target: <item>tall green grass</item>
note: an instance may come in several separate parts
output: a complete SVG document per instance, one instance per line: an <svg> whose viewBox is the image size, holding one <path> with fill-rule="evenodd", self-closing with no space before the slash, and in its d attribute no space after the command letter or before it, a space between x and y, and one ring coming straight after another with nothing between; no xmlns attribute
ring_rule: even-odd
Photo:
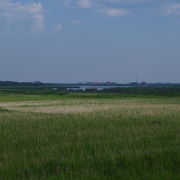
<svg viewBox="0 0 180 180"><path fill-rule="evenodd" d="M167 179L172 180L180 178L180 117L179 104L175 104L175 109L168 109L165 104L161 109L154 110L151 114L146 113L147 108L135 109L129 109L73 114L54 114L32 113L5 111L0 111L0 179L4 180L7 179L18 180L25 179L38 180L75 179L80 180L103 179L121 179L125 180L144 179ZM171 103L167 99L167 104Z"/></svg>

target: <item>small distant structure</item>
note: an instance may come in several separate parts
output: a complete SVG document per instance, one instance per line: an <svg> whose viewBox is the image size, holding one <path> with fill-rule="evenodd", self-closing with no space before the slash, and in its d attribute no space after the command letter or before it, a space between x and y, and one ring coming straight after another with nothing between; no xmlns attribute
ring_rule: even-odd
<svg viewBox="0 0 180 180"><path fill-rule="evenodd" d="M134 86L138 86L140 84L137 82L130 82L129 85Z"/></svg>
<svg viewBox="0 0 180 180"><path fill-rule="evenodd" d="M139 84L142 86L146 86L148 83L144 81Z"/></svg>

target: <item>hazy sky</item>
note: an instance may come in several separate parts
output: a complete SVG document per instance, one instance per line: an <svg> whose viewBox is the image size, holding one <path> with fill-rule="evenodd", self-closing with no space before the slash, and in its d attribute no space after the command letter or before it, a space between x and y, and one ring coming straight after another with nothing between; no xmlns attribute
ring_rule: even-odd
<svg viewBox="0 0 180 180"><path fill-rule="evenodd" d="M139 81L160 82L180 82L180 0L0 0L0 80L30 81L34 81L38 80L46 82L107 81L126 82L135 81L137 75Z"/></svg>

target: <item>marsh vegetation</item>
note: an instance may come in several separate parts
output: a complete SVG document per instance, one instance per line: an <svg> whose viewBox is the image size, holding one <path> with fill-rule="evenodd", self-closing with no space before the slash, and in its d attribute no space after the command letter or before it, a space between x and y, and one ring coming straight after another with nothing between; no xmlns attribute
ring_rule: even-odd
<svg viewBox="0 0 180 180"><path fill-rule="evenodd" d="M180 97L174 97L113 97L107 94L107 98L104 98L105 94L98 98L96 94L75 94L59 97L47 95L19 95L13 94L5 96L1 99L0 106L0 179L30 179L34 180L75 179L134 179L180 179Z"/></svg>

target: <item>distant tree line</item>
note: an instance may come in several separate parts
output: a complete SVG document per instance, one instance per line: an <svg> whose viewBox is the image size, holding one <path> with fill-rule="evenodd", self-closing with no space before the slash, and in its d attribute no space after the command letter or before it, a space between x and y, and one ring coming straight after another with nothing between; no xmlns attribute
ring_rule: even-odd
<svg viewBox="0 0 180 180"><path fill-rule="evenodd" d="M21 82L7 81L0 81L0 86L43 86L47 84L45 83L43 83L39 81L33 82Z"/></svg>

